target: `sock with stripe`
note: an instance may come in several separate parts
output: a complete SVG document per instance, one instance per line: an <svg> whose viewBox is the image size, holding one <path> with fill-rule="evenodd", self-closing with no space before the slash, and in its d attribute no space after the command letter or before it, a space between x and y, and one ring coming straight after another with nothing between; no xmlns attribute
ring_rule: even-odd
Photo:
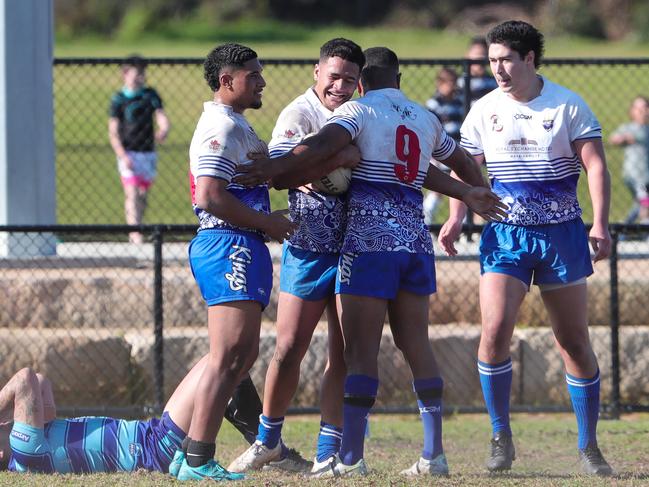
<svg viewBox="0 0 649 487"><path fill-rule="evenodd" d="M368 376L360 375L348 375L345 382L343 416L343 436L340 451L340 457L345 465L353 465L363 458L364 450L364 442L368 416L376 398L379 383L378 379Z"/></svg>
<svg viewBox="0 0 649 487"><path fill-rule="evenodd" d="M320 428L317 446L316 459L319 463L331 457L339 452L342 440L343 433L343 429L331 424L321 421L320 424Z"/></svg>
<svg viewBox="0 0 649 487"><path fill-rule="evenodd" d="M443 380L439 377L424 379L415 379L413 383L413 388L417 396L417 402L422 420L424 435L424 444L421 456L425 459L430 460L443 453L442 440L442 402Z"/></svg>
<svg viewBox="0 0 649 487"><path fill-rule="evenodd" d="M259 427L257 436L257 440L267 447L271 449L275 448L279 442L281 437L281 432L284 420L284 417L272 418L267 417L262 414L260 417Z"/></svg>
<svg viewBox="0 0 649 487"><path fill-rule="evenodd" d="M577 421L578 431L578 448L583 449L589 446L597 446L596 432L599 412L600 396L600 375L598 370L595 376L591 378L578 378L566 373L567 386Z"/></svg>
<svg viewBox="0 0 649 487"><path fill-rule="evenodd" d="M487 409L491 419L493 434L501 432L511 435L509 412L512 377L512 365L511 358L500 363L494 364L488 364L484 362L478 361L478 367L482 391Z"/></svg>
<svg viewBox="0 0 649 487"><path fill-rule="evenodd" d="M190 439L188 443L186 457L187 464L191 467L199 467L207 463L214 458L215 452L215 443L202 442L196 440Z"/></svg>

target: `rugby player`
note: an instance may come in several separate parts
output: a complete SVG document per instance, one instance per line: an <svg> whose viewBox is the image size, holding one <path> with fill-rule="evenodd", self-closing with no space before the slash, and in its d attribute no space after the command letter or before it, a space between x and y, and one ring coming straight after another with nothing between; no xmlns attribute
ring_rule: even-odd
<svg viewBox="0 0 649 487"><path fill-rule="evenodd" d="M611 239L608 229L610 182L601 137L601 126L592 111L578 95L537 73L542 58L544 41L541 33L530 24L519 21L508 21L493 28L488 34L489 60L498 88L476 102L467 116L461 130L461 145L472 154L477 164L486 163L492 188L510 208L507 221L488 224L482 234L480 248L481 269L480 292L482 331L478 354L478 367L483 393L492 424L491 452L486 466L491 471L509 470L515 457L509 414L512 368L510 344L518 310L532 282L539 287L565 367L568 390L577 419L579 454L584 472L608 476L612 471L598 447L596 432L599 411L600 379L598 364L590 343L588 330L586 277L593 273L588 244L589 240L594 252L593 261L605 259L611 251ZM454 242L460 234L465 208L460 201L451 201L451 212L439 235L439 243L449 255L455 255ZM582 167L586 171L593 212L593 226L588 235L581 219L582 211L577 200L577 183Z"/></svg>
<svg viewBox="0 0 649 487"><path fill-rule="evenodd" d="M500 218L504 210L497 197L486 188L480 170L443 130L437 118L423 107L411 101L399 90L400 80L398 57L386 47L365 50L366 61L359 82L360 99L349 101L337 109L318 134L297 145L291 152L278 158L261 160L243 169L237 181L248 184L326 160L354 140L361 153L361 163L352 170L352 181L348 193L347 223L336 279L337 305L344 337L344 356L348 371L344 387L343 436L340 452L321 476L367 474L363 453L367 417L375 400L378 387L377 358L385 316L389 308L390 324L396 343L410 366L424 428L424 447L420 458L402 473L406 475L445 475L449 471L441 440L441 400L443 384L428 338L428 299L435 290L435 274L432 240L423 220L421 188L425 181L428 188L463 200L487 219ZM430 164L431 156L447 164L476 188L457 182Z"/></svg>
<svg viewBox="0 0 649 487"><path fill-rule="evenodd" d="M264 394L264 403L257 441L228 467L229 471L240 472L258 468L267 463L279 464L291 462L291 458L281 460L281 431L285 414L298 386L301 362L308 348L315 328L323 312L327 310L329 353L321 387L320 399L321 421L313 472L326 468L338 452L342 436L342 406L345 371L342 336L335 306L335 276L345 225L345 195L330 195L305 187L293 187L290 173L272 179L274 186L280 189L289 188L289 207L291 218L299 226L283 247L276 329L277 337L275 352L267 370ZM314 84L289 104L279 115L269 147L270 157L276 157L288 152L307 136L318 131L331 116L333 111L353 96L365 59L361 48L349 39L335 38L322 45L319 60L314 69ZM359 151L354 145L348 145L333 157L335 165L351 166L359 162ZM305 469L307 464L294 464L296 470Z"/></svg>
<svg viewBox="0 0 649 487"><path fill-rule="evenodd" d="M266 84L262 74L262 67L255 52L246 46L231 43L218 46L209 53L204 64L205 78L214 93L213 100L205 103L190 146L190 173L193 207L199 221L199 230L189 247L189 258L191 269L208 307L209 357L195 391L195 400L183 462L178 475L179 480L200 479L226 480L241 478L241 474L229 473L214 460L216 438L228 400L239 382L245 377L258 355L261 313L269 301L272 284L272 262L264 240L268 237L281 242L291 235L295 225L279 212L271 213L267 183L250 188L231 183L237 165L248 161L248 153L267 153L267 149L243 115L244 110L260 108L263 88Z"/></svg>

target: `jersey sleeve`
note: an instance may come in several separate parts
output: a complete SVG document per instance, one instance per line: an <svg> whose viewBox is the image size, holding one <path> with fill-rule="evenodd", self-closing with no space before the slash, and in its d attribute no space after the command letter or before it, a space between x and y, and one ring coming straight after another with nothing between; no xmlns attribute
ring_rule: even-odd
<svg viewBox="0 0 649 487"><path fill-rule="evenodd" d="M460 132L461 137L460 146L468 151L472 155L479 155L484 153L484 149L482 141L482 126L479 107L482 105L476 104L471 109L467 115L461 127Z"/></svg>
<svg viewBox="0 0 649 487"><path fill-rule="evenodd" d="M151 88L150 91L151 104L155 110L162 109L163 109L163 103L161 98L157 92L157 91Z"/></svg>
<svg viewBox="0 0 649 487"><path fill-rule="evenodd" d="M575 95L571 102L568 111L568 123L570 139L571 142L580 139L601 138L602 134L601 125L592 111L581 97Z"/></svg>
<svg viewBox="0 0 649 487"><path fill-rule="evenodd" d="M457 144L447 133L444 129L436 115L430 112L430 118L433 125L434 132L437 134L435 145L433 147L433 151L432 155L434 159L441 161L446 160L455 151Z"/></svg>
<svg viewBox="0 0 649 487"><path fill-rule="evenodd" d="M365 110L364 112L363 105L355 101L348 101L336 109L331 117L325 125L332 124L336 124L340 125L350 133L352 140L355 140L360 133L363 127Z"/></svg>
<svg viewBox="0 0 649 487"><path fill-rule="evenodd" d="M312 123L304 112L300 111L297 107L291 107L281 112L276 123L269 146L269 154L271 158L278 157L290 151L308 135L315 131Z"/></svg>
<svg viewBox="0 0 649 487"><path fill-rule="evenodd" d="M109 108L109 118L121 118L121 98L119 93L115 93L111 98Z"/></svg>
<svg viewBox="0 0 649 487"><path fill-rule="evenodd" d="M240 158L240 144L241 136L239 128L235 124L229 123L225 123L216 127L210 127L204 134L197 150L195 167L192 167L192 172L195 178L206 176L222 179L229 183L235 175L235 170Z"/></svg>

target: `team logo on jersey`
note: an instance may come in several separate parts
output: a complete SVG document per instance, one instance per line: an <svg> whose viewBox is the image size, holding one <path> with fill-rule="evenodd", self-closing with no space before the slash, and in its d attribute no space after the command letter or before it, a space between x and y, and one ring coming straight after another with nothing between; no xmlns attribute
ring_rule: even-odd
<svg viewBox="0 0 649 487"><path fill-rule="evenodd" d="M392 107L400 116L403 121L407 119L412 120L416 120L417 116L413 106L408 106L402 107L398 105L393 103Z"/></svg>
<svg viewBox="0 0 649 487"><path fill-rule="evenodd" d="M552 129L554 124L554 120L552 119L545 119L547 120L543 120L542 124L544 129L547 131L551 131Z"/></svg>
<svg viewBox="0 0 649 487"><path fill-rule="evenodd" d="M129 446L129 452L132 457L136 457L142 455L143 449L141 444L139 443L130 443Z"/></svg>
<svg viewBox="0 0 649 487"><path fill-rule="evenodd" d="M296 133L290 129L287 129L284 133L284 137L287 138L291 139L292 138L296 135Z"/></svg>
<svg viewBox="0 0 649 487"><path fill-rule="evenodd" d="M209 146L210 146L210 150L215 151L219 150L221 146L221 142L220 144L217 140L214 139L210 141Z"/></svg>
<svg viewBox="0 0 649 487"><path fill-rule="evenodd" d="M252 254L250 249L246 247L237 245L233 245L231 249L235 250L228 257L232 262L232 272L224 275L229 282L230 289L234 291L240 291L247 292L247 271L248 265L252 263Z"/></svg>
<svg viewBox="0 0 649 487"><path fill-rule="evenodd" d="M501 121L497 114L493 114L490 118L492 125L492 131L500 132L503 130L503 126Z"/></svg>

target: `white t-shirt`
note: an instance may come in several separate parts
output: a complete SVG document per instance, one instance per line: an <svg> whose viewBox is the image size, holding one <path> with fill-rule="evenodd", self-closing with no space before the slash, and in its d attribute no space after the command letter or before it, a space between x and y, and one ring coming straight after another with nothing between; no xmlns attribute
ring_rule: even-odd
<svg viewBox="0 0 649 487"><path fill-rule="evenodd" d="M302 249L320 253L338 253L341 247L345 226L345 211L344 196L328 195L314 191L306 192L299 189L289 189L289 208L291 219L299 225L288 241L289 245ZM306 92L295 99L281 112L276 123L269 146L270 157L278 157L290 151L308 135L318 132L332 114L320 101L313 89L309 88Z"/></svg>
<svg viewBox="0 0 649 487"><path fill-rule="evenodd" d="M588 106L577 94L542 77L543 87L539 96L526 103L517 102L500 90L493 91L477 101L468 114L461 128L461 145L473 155L484 154L492 189L510 208L507 223L522 225L538 225L560 223L578 218L582 215L577 199L577 183L582 167L581 162L573 146L573 142L580 139L601 138L601 126Z"/></svg>
<svg viewBox="0 0 649 487"><path fill-rule="evenodd" d="M197 178L205 176L222 179L229 183L226 189L245 204L255 210L267 213L271 210L267 184L249 188L230 182L235 175L235 166L249 160L247 153L268 153L266 144L260 139L242 114L234 112L231 107L213 102L206 102L192 139L190 147L190 183L193 209L199 220L199 229L218 228L240 229L195 206L195 185Z"/></svg>
<svg viewBox="0 0 649 487"><path fill-rule="evenodd" d="M351 253L381 251L402 251L416 253L433 253L432 241L423 219L421 189L429 167L431 157L442 161L448 158L456 148L456 143L444 131L436 116L420 105L409 100L400 90L391 88L370 91L364 97L346 103L334 111L334 116L326 123L337 123L349 131L361 153L361 162L352 172L352 181L348 195L348 222L342 251Z"/></svg>

